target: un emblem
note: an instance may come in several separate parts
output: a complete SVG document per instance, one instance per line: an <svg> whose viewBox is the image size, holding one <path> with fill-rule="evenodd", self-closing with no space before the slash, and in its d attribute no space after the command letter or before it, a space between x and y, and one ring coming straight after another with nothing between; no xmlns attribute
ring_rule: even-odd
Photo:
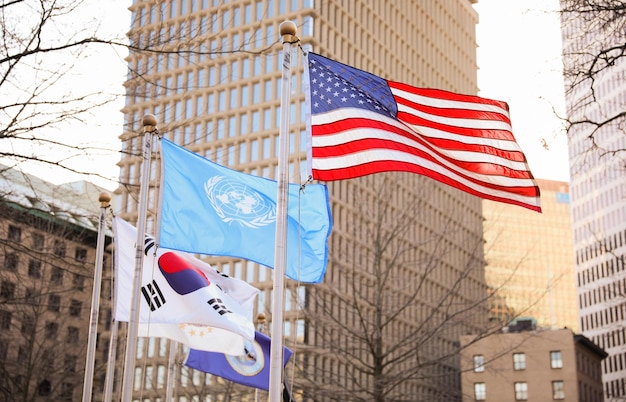
<svg viewBox="0 0 626 402"><path fill-rule="evenodd" d="M206 194L213 208L222 221L229 224L235 222L253 228L261 227L275 222L276 218L276 204L262 194L240 182L229 179L223 176L214 176L207 181L204 186Z"/></svg>

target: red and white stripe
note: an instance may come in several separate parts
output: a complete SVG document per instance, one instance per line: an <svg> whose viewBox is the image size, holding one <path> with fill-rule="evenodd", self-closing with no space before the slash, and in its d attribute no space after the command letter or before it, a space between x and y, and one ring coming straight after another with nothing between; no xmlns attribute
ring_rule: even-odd
<svg viewBox="0 0 626 402"><path fill-rule="evenodd" d="M503 102L467 95L462 95L440 90L416 88L402 83L387 82L398 106L397 120L377 113L357 108L340 108L330 112L313 114L311 118L312 140L312 168L313 178L324 181L347 179L387 171L405 171L421 174L483 198L522 206L537 211L541 211L539 189L530 171L525 157L513 135L507 105Z"/></svg>

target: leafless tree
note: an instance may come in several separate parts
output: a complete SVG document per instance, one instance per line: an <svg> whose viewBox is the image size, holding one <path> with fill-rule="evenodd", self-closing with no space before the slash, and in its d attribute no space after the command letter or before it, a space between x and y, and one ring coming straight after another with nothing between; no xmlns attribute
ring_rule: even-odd
<svg viewBox="0 0 626 402"><path fill-rule="evenodd" d="M353 222L351 234L333 233L330 268L323 283L309 288L303 306L303 313L307 321L304 350L297 351L292 365L294 394L312 401L405 401L460 400L459 339L460 335L469 333L486 334L489 330L487 322L487 290L484 279L483 237L474 237L462 228L466 223L461 211L448 211L438 214L444 206L435 206L429 194L438 187L430 180L417 180L420 196L411 198L399 182L385 175L373 181L369 191L351 193L345 201L369 212L363 220ZM431 225L436 219L441 225ZM362 247L367 244L370 251Z"/></svg>
<svg viewBox="0 0 626 402"><path fill-rule="evenodd" d="M616 130L624 134L626 120L626 99L623 95L616 97L610 90L617 85L622 87L626 76L626 5L623 1L603 0L561 0L561 11L564 34L564 72L566 92L573 101L568 107L568 117L566 121L568 132L585 130L590 142L590 147L604 154L612 155L626 150L619 144L610 144L602 139L603 130ZM590 113L601 101L604 109L599 113ZM610 105L605 100L614 98ZM608 84L607 79L614 80Z"/></svg>
<svg viewBox="0 0 626 402"><path fill-rule="evenodd" d="M105 88L98 78L103 66L92 66L91 70L83 71L80 66L91 60L98 52L113 50L111 63L124 63L121 56L115 60L115 55L127 44L125 40L101 29L102 24L95 13L87 14L89 0L39 0L35 1L8 1L0 5L0 28L3 32L0 47L0 140L3 144L0 157L14 167L26 162L42 164L48 168L61 168L72 173L87 173L72 165L75 158L91 153L98 155L114 152L98 144L106 143L86 128L88 122L96 121L94 113L122 96L121 75L119 88ZM82 126L80 136L70 132L78 125ZM111 122L98 122L103 125Z"/></svg>

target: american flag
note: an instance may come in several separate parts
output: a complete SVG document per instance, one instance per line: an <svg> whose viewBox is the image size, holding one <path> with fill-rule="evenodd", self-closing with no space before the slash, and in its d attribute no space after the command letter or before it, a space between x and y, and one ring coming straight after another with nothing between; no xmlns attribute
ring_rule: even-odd
<svg viewBox="0 0 626 402"><path fill-rule="evenodd" d="M324 181L347 179L387 171L406 171L426 176L482 198L518 205L540 212L540 193L523 153L513 137L508 105L504 102L435 89L418 88L405 84L391 81L313 53L308 53L308 68L309 90L307 101L311 107L312 161L312 177Z"/></svg>

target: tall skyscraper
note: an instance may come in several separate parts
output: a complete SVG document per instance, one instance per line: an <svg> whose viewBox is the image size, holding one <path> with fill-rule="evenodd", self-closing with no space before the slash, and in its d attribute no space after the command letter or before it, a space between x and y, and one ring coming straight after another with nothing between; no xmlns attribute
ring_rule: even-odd
<svg viewBox="0 0 626 402"><path fill-rule="evenodd" d="M483 209L486 246L485 257L487 262L486 273L486 281L493 295L490 310L491 317L499 320L506 325L511 319L519 316L536 318L538 326L548 328L568 328L574 332L578 332L578 313L572 233L568 183L555 181L537 179L541 192L542 214L513 206L487 200L483 201Z"/></svg>
<svg viewBox="0 0 626 402"><path fill-rule="evenodd" d="M570 182L581 332L608 352L609 356L603 362L604 395L607 401L622 400L626 397L626 330L623 325L626 318L626 268L624 261L626 246L626 174L623 152L626 148L626 139L623 128L623 118L598 128L593 122L602 122L623 111L626 98L626 61L623 57L594 73L594 78L577 83L586 71L581 69L579 75L565 74L565 85L567 116L570 121L587 121L587 124L574 124L569 131ZM576 11L562 13L562 28L564 67L566 71L575 70L599 52L602 46L607 47L614 43L623 44L623 29L611 30L612 15L607 11L580 13ZM572 2L561 1L562 9ZM597 68L603 67L602 56ZM604 24L603 14L607 19Z"/></svg>
<svg viewBox="0 0 626 402"><path fill-rule="evenodd" d="M117 194L123 217L133 222L137 215L137 197L140 179L141 122L145 113L156 115L160 134L192 151L225 166L262 177L276 178L278 150L282 57L278 26L285 20L295 21L301 42L292 55L293 86L291 94L289 168L291 182L302 182L305 172L306 140L302 53L310 50L381 76L414 85L470 94L477 94L475 26L478 18L470 0L416 2L365 0L203 0L135 1L131 7L133 17L129 37L133 45L157 51L132 51L128 57L130 72L126 85L125 130L121 137L125 154L119 163L121 186ZM307 286L288 280L284 309L284 342L296 352L286 370L297 400L375 400L383 394L395 400L460 400L458 336L482 330L486 315L481 200L420 176L404 173L388 173L329 183L333 221L327 272L323 284ZM164 340L139 345L134 390L143 398L156 398L164 392L164 350L154 344ZM271 321L272 274L268 269L252 262L214 256L210 262L223 272L246 280L260 289L256 313L265 313ZM250 390L230 387L220 380L179 367L176 394L191 397L231 393L241 400L254 396ZM157 208L158 167L152 169L148 202L148 231L154 230Z"/></svg>

